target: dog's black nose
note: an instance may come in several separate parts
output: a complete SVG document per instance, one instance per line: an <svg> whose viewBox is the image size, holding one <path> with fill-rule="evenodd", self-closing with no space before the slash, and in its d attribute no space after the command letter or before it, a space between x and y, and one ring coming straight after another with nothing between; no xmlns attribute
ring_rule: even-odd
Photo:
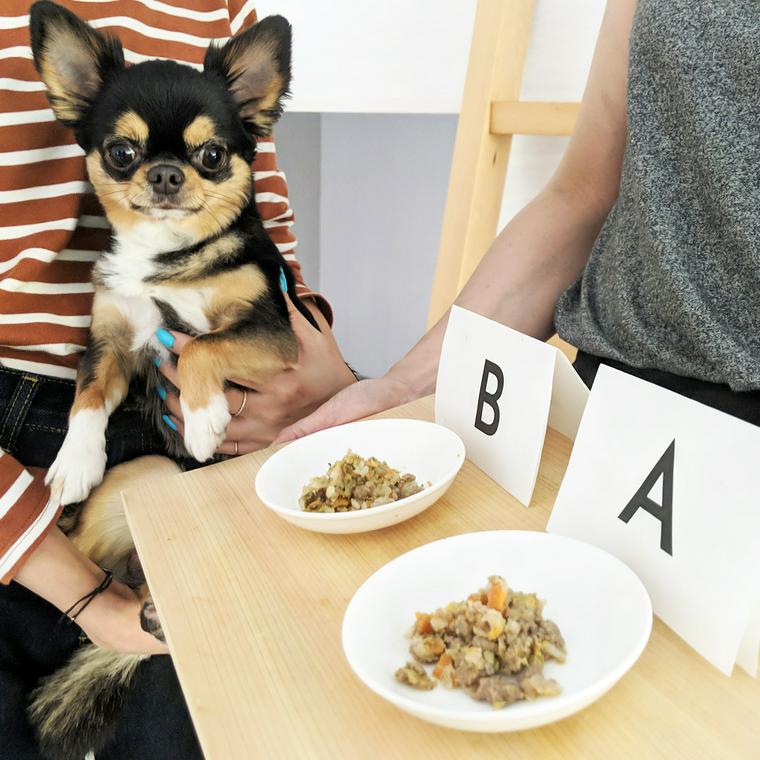
<svg viewBox="0 0 760 760"><path fill-rule="evenodd" d="M168 164L159 164L152 167L147 174L147 179L156 193L167 195L175 194L180 188L185 180L185 176L179 167Z"/></svg>

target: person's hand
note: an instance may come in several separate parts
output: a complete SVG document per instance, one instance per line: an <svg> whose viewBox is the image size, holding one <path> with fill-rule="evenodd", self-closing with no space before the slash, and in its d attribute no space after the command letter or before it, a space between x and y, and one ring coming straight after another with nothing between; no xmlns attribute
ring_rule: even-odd
<svg viewBox="0 0 760 760"><path fill-rule="evenodd" d="M151 634L142 629L140 616L143 603L134 591L127 586L114 580L106 591L96 597L76 619L76 623L80 626L91 641L98 646L109 650L127 654L168 654L168 647Z"/></svg>
<svg viewBox="0 0 760 760"><path fill-rule="evenodd" d="M28 557L16 573L14 580L48 601L62 612L101 584L104 579L103 570L88 558L56 527L51 527L39 545ZM168 648L156 638L142 629L141 622L142 603L135 591L114 579L106 590L96 595L85 608L74 607L73 614L80 610L75 621L95 644L117 652L140 654L168 654Z"/></svg>
<svg viewBox="0 0 760 760"><path fill-rule="evenodd" d="M254 387L249 379L233 377L228 379L248 389L246 393L236 388L228 388L225 392L231 414L242 411L230 421L225 439L217 453L243 454L269 446L282 429L309 414L336 393L347 386L356 384L356 379L345 363L327 322L317 307L306 302L319 324L321 332L315 329L297 309L286 294L291 322L299 344L299 358L296 366L279 374L266 383ZM184 431L179 396L171 391L164 400L171 420L181 435ZM160 371L181 392L176 366L168 362L161 362ZM174 342L170 349L178 356L191 338L181 333L171 332Z"/></svg>
<svg viewBox="0 0 760 760"><path fill-rule="evenodd" d="M383 378L364 380L347 387L331 398L310 415L284 429L276 439L274 443L284 443L320 430L362 418L408 402L420 396L409 384L398 378L386 374Z"/></svg>

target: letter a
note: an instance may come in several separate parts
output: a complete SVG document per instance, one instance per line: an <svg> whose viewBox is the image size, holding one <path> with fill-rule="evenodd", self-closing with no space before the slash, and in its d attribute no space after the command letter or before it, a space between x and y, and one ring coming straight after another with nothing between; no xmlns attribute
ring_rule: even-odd
<svg viewBox="0 0 760 760"><path fill-rule="evenodd" d="M504 377L502 369L496 364L486 359L484 365L479 394L475 421L474 426L486 435L492 436L497 431L500 419L500 411L497 402L501 396L504 388ZM493 420L487 424L483 419L483 411L486 404L493 410ZM488 378L493 375L497 382L496 390L492 393L487 392Z"/></svg>
<svg viewBox="0 0 760 760"><path fill-rule="evenodd" d="M661 529L660 548L672 556L672 527L674 463L675 439L670 445L640 487L620 514L618 518L627 524L639 509L643 509L649 513L661 522ZM661 505L650 499L648 495L654 485L662 475L663 481L663 496Z"/></svg>

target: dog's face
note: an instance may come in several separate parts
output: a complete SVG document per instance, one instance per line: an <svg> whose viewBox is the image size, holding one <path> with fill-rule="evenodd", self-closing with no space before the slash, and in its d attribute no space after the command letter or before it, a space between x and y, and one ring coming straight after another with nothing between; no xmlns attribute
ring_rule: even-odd
<svg viewBox="0 0 760 760"><path fill-rule="evenodd" d="M249 203L252 184L250 166L254 145L252 132L245 129L234 102L222 79L168 62L148 62L123 70L106 85L93 105L83 126L89 176L112 225L119 232L125 232L139 222L150 221L160 223L170 220L172 225L188 232L191 240L203 240L228 227Z"/></svg>
<svg viewBox="0 0 760 760"><path fill-rule="evenodd" d="M31 8L31 35L35 64L48 89L48 96L57 119L75 130L77 140L86 152L90 179L116 233L127 232L141 222L167 225L185 236L188 244L203 240L227 228L250 202L252 183L250 164L254 154L256 137L267 135L281 112L290 79L290 25L281 17L268 17L220 47L210 47L205 57L203 72L169 61L150 61L126 67L120 42L101 34L67 10L50 2L38 2Z"/></svg>

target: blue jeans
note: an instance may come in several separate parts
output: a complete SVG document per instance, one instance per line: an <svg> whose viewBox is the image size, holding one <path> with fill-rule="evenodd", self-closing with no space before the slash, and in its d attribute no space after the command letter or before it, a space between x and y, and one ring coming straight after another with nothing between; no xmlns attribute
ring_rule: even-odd
<svg viewBox="0 0 760 760"><path fill-rule="evenodd" d="M25 466L49 468L63 442L68 426L68 414L74 399L74 382L22 372L0 367L0 447L13 456ZM131 406L128 398L110 417L107 432L107 468L145 454L164 453L160 437L145 422L137 408Z"/></svg>
<svg viewBox="0 0 760 760"><path fill-rule="evenodd" d="M43 760L24 715L29 693L39 680L65 663L77 647L80 630L76 625L61 621L61 614L55 607L16 583L0 587L0 760ZM202 760L202 755L170 657L154 657L142 663L135 677L116 735L95 760L136 760L140 758L170 758L174 760ZM49 467L66 435L68 415L74 396L74 382L29 374L0 367L0 446L25 466ZM107 433L107 467L144 455L164 453L161 438L146 425L139 411L127 401L110 418Z"/></svg>

